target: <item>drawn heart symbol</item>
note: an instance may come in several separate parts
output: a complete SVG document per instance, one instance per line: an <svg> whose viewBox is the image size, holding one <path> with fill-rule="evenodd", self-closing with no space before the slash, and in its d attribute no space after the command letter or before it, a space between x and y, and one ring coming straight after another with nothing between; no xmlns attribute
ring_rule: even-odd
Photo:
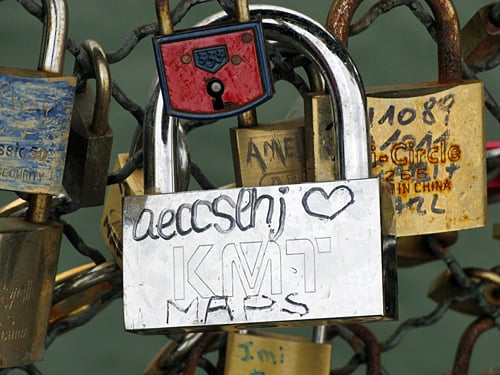
<svg viewBox="0 0 500 375"><path fill-rule="evenodd" d="M332 220L336 217L349 206L354 203L354 194L350 188L344 185L334 188L328 195L323 189L318 187L314 187L305 192L302 201L303 206L307 214L324 219Z"/></svg>

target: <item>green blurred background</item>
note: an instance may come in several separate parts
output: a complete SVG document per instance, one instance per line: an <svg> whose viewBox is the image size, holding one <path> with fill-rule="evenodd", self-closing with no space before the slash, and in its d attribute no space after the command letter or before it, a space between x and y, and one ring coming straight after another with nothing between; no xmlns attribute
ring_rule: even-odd
<svg viewBox="0 0 500 375"><path fill-rule="evenodd" d="M124 332L121 299L85 326L59 337L46 352L44 361L37 365L46 374L140 374L149 361L166 342L163 336L141 336ZM424 28L406 7L400 7L379 18L368 31L350 40L350 51L367 86L396 83L436 80L437 74L436 47ZM414 330L408 333L396 349L382 355L383 366L392 374L440 374L451 369L458 340L463 331L474 318L450 311L443 320L432 326ZM86 39L96 39L108 52L118 48L135 27L156 21L153 1L126 0L84 1L69 0L69 36L78 43ZM26 13L17 2L10 0L0 2L1 44L1 65L35 68L38 58L41 27L40 22ZM442 262L434 262L417 267L399 270L399 322L372 323L368 325L382 341L403 321L412 317L428 314L436 305L426 297L429 281L446 268ZM217 185L233 182L232 158L230 152L228 129L236 124L230 118L217 125L193 131L189 140L193 158ZM112 77L132 99L144 106L155 71L155 65L150 38L145 38L125 60L111 66ZM500 263L499 243L492 239L492 224L500 221L499 206L489 206L489 225L484 228L460 232L460 239L453 252L461 265L489 268ZM470 373L477 374L486 369L500 366L500 336L498 330L491 330L481 337L473 352ZM109 257L99 232L100 208L88 208L67 216L66 220L73 224L89 245L99 248ZM110 122L114 132L114 154L128 151L136 124L133 118L113 101ZM297 95L288 85L277 85L276 97L258 109L259 120L277 120L285 117ZM323 24L331 1L309 0L270 1L266 3L287 7L304 13ZM491 2L484 0L454 0L462 27L478 9ZM88 262L64 240L61 251L60 271ZM218 5L214 2L196 6L183 21L180 27L185 28L218 10ZM333 355L334 367L343 366L351 357L352 351L342 342L335 339ZM479 75L498 101L500 99L500 78L497 69ZM486 135L488 140L500 139L499 125L487 112L486 119ZM12 192L0 192L0 204L17 198ZM73 68L73 56L66 54L66 73L71 73ZM308 328L293 331L308 336L312 331ZM367 10L376 1L366 1L361 9ZM361 366L355 374L365 374L365 367Z"/></svg>

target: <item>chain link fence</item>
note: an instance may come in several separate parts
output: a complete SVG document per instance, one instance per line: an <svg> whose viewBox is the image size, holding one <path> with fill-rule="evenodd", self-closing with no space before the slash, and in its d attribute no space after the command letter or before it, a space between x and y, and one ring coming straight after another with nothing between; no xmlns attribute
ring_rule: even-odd
<svg viewBox="0 0 500 375"><path fill-rule="evenodd" d="M405 355L425 362L425 350L440 350L438 343L428 337L424 348L418 346L401 348L403 341L411 341L415 328L435 327L454 313L451 309L459 303L467 303L475 307L477 318L469 318L470 325L455 326L462 338L451 344L457 348L454 363L443 363L440 371L451 371L455 374L467 374L474 343L483 332L500 328L500 275L498 250L488 250L487 266L479 264L462 264L454 249L460 247L460 242L452 248L443 249L435 238L428 238L429 246L442 265L440 269L449 271L458 286L457 292L434 305L429 311L408 316L401 305L400 321L389 324L382 339L376 332L378 324L336 324L328 327L328 338L334 342L333 366L331 374L350 374L354 373L385 374L393 373L390 358L384 353L412 350ZM58 279L53 298L53 309L60 309L61 314L50 322L46 343L47 348L58 341L60 335L76 329L81 330L112 302L122 297L121 271L113 261L105 261L109 257L106 251L90 245L94 240L81 230L77 218L84 212L71 201L61 198L52 210L52 217L64 224L65 244L93 262L96 266L71 271ZM128 32L117 37L118 48L107 48L106 53L113 77L112 95L115 101L113 110L126 112L126 124L111 123L115 134L124 133L121 145L125 144L136 127L142 127L146 107L140 103L143 99L121 74L113 75L114 71L120 68L131 74L126 65L137 50L150 42L151 36L158 32L154 12L154 4L143 3L144 14L151 22L138 25ZM165 374L192 373L223 374L226 334L221 332L171 335L160 339L167 342L157 355L152 352L149 368ZM414 0L382 0L370 3L350 29L351 36L370 31L377 24L406 8L424 27L431 37L435 38L434 20L422 3ZM93 10L96 16L77 36L72 34L72 22L66 49L79 67L79 80L91 78L94 73L89 57L80 46L83 39L92 38L99 42L99 35L90 34L93 24L104 21L110 30L120 11L118 3L115 14L101 14L98 6ZM302 56L291 53L282 45L269 45L274 80L290 82L301 94L309 89L308 84L297 71L304 63ZM180 0L172 12L173 23L184 21L186 27L192 23L189 17L192 9L202 8L201 13L208 15L207 9L218 10L217 2L205 0ZM221 177L213 174L214 168L207 168L202 159L193 151L191 163L192 177L200 187L208 189L221 184ZM500 108L496 100L499 96L498 85L493 76L486 76L485 104L489 112L487 127L497 127L500 120ZM464 78L480 79L495 69L500 59L500 50L496 59L483 65L480 61L471 66L463 63ZM126 166L108 177L108 185L119 183L142 164L142 150L135 153ZM35 19L43 20L43 9L37 2L30 0L18 0L19 5ZM500 153L490 152L488 156L488 178L493 180L500 172ZM183 124L188 133L206 132L210 124L190 121ZM34 374L43 373L43 363L14 370ZM75 356L86 356L91 343L71 349ZM152 58L147 73L133 71L147 82L154 68ZM480 236L471 240L476 248L466 250L480 252L483 245ZM400 269L399 276L404 285L405 273L417 272L422 265L413 269ZM499 4L492 13L492 23L500 25ZM347 356L336 356L336 344L349 348L342 350ZM232 5L230 0L219 0L221 7L229 10ZM95 343L103 339L107 332L98 332L94 338ZM426 299L425 295L414 295L413 299ZM420 283L428 285L431 280L422 278ZM16 214L22 214L24 208L21 203ZM102 348L102 359L106 359L106 348ZM330 4L320 4L324 12ZM472 6L475 10L488 2ZM407 299L400 296L400 304L404 304ZM0 374L8 374L10 370L0 370ZM479 267L474 273L469 266ZM401 287L400 295L408 291ZM112 318L122 320L121 314ZM493 343L499 343L497 334ZM432 267L438 269L437 260ZM490 129L486 134L496 134ZM492 373L500 373L497 367ZM75 310L64 307L65 303ZM495 220L495 215L491 215L490 220ZM74 313L79 303L81 308Z"/></svg>

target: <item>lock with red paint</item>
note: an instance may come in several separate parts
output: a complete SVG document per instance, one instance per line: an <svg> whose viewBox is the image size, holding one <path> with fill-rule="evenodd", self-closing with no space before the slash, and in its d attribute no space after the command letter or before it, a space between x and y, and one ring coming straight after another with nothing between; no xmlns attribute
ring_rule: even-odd
<svg viewBox="0 0 500 375"><path fill-rule="evenodd" d="M168 7L168 1L157 1L157 12L160 26L164 35L154 38L155 53L166 112L171 115L184 118L199 119L217 119L237 115L256 107L271 98L273 93L272 79L266 52L261 22L257 20L206 28L199 28L173 33Z"/></svg>

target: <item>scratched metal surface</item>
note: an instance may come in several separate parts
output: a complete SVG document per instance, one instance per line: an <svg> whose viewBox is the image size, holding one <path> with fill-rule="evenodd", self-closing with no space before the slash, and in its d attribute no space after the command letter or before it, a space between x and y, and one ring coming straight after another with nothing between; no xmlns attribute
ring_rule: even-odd
<svg viewBox="0 0 500 375"><path fill-rule="evenodd" d="M75 78L67 79L49 79L42 77L26 77L7 69L0 73L0 83L2 94L0 98L0 134L1 138L0 149L1 170L0 175L0 188L7 190L22 191L28 193L58 194L61 190L61 185L76 82Z"/></svg>
<svg viewBox="0 0 500 375"><path fill-rule="evenodd" d="M379 204L379 182L374 178L346 181L190 192L167 195L136 196L125 199L123 220L124 312L126 329L146 332L152 329L202 330L208 327L223 328L247 325L288 325L295 320L305 321L358 318L382 318L385 310L383 290L381 211ZM165 264L175 264L174 270L165 268Z"/></svg>
<svg viewBox="0 0 500 375"><path fill-rule="evenodd" d="M121 301L115 301L111 307L87 325L57 339L47 352L39 367L45 374L139 374L166 340L160 336L140 336L124 332ZM415 81L428 81L437 77L435 47L423 28L406 9L399 9L379 18L369 31L351 40L350 49L366 84L370 86ZM435 374L450 370L458 339L471 318L451 311L446 318L435 326L414 330L405 338L397 349L382 355L391 374ZM85 2L69 0L70 21L69 34L78 42L91 37L101 42L106 50L115 50L134 27L156 20L152 3L127 0L121 1L118 10L115 3L92 0ZM0 2L1 35L2 50L0 64L33 68L37 65L40 27L39 22L25 13L14 0ZM233 181L228 128L235 125L234 121L226 120L222 125L194 132L190 141L193 156L218 185ZM400 305L400 320L428 313L436 304L425 297L430 280L444 269L443 263L435 262L399 271ZM460 232L460 241L452 250L463 266L490 267L499 261L498 243L492 239L492 224L500 219L499 206L489 206L489 222L488 227ZM151 43L144 41L125 61L111 68L113 76L134 99L144 105L155 67ZM472 357L471 374L498 366L498 333L492 330L479 340ZM91 208L67 217L91 245L106 250L97 227L101 214L100 208ZM135 124L132 118L113 103L110 122L115 131L114 153L128 151ZM258 110L259 119L266 120L278 119L287 113L293 100L289 93L296 92L285 84L278 84L275 98ZM296 9L322 22L326 19L329 1L269 0L266 2ZM488 4L488 0L455 0L462 26L480 6ZM61 254L61 271L85 262L64 239ZM343 343L334 345L333 366L340 366L348 360L352 353ZM497 98L500 92L498 69L480 74L480 78L486 81ZM219 9L212 4L199 7L183 23L183 27L198 21L205 15ZM384 322L369 325L381 338L386 338L398 323ZM497 125L487 113L486 139L491 140L499 139L500 135ZM0 192L2 204L16 198L12 192ZM66 72L72 72L73 60L67 53ZM310 336L310 330L302 329L294 332ZM366 369L362 366L354 374L363 374Z"/></svg>

